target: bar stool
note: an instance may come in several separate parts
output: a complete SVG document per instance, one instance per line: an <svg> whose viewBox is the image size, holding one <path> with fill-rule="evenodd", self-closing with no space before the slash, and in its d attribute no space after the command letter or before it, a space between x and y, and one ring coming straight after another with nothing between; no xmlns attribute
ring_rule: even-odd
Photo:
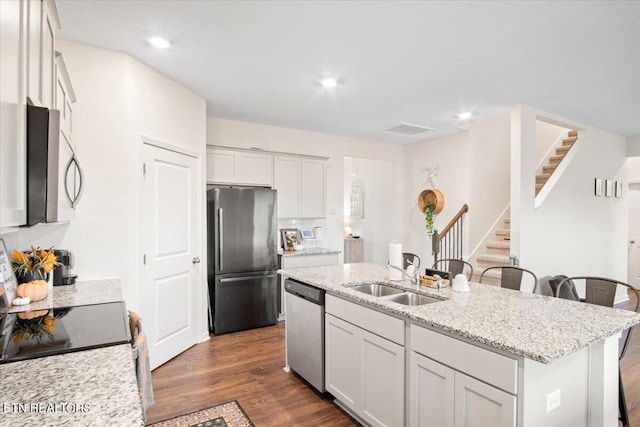
<svg viewBox="0 0 640 427"><path fill-rule="evenodd" d="M432 267L434 269L444 271L448 271L452 274L452 278L459 274L464 274L468 280L471 280L473 273L473 266L469 263L463 260L459 259L449 258L444 258L446 259L441 259L435 262ZM468 267L466 274L465 272L465 267Z"/></svg>
<svg viewBox="0 0 640 427"><path fill-rule="evenodd" d="M418 270L420 266L421 260L419 256L415 254L404 252L406 253L402 253L403 259L403 268L406 270L409 265L413 265L416 271L417 270Z"/></svg>
<svg viewBox="0 0 640 427"><path fill-rule="evenodd" d="M480 276L479 281L481 284L486 273L492 270L501 270L501 276L500 281L501 287L514 290L521 290L524 272L532 278L534 283L533 292L535 293L537 286L537 276L529 270L513 266L497 266L493 267L490 267L484 270Z"/></svg>
<svg viewBox="0 0 640 427"><path fill-rule="evenodd" d="M560 282L556 291L556 297L561 296L562 286L571 284L575 280L584 280L586 292L584 302L613 308L614 304L616 291L618 285L622 285L633 291L636 297L636 302L634 311L638 312L640 305L640 294L636 288L624 282L606 278L587 276L576 276L567 278ZM619 405L620 421L622 421L623 427L629 427L629 419L620 367L619 365ZM633 328L629 328L627 335L623 343L622 350L619 356L619 362L625 355L631 336Z"/></svg>

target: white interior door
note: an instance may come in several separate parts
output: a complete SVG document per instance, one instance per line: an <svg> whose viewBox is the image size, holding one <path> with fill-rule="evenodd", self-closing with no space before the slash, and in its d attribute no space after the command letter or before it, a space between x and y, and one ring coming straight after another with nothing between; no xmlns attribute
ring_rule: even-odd
<svg viewBox="0 0 640 427"><path fill-rule="evenodd" d="M151 368L153 369L197 343L197 294L199 259L197 244L198 227L197 196L198 192L197 179L198 174L196 158L145 143L142 150L143 171L142 198L142 246L144 254L142 308L144 327L148 338Z"/></svg>
<svg viewBox="0 0 640 427"><path fill-rule="evenodd" d="M628 283L640 289L640 183L629 183L629 236L628 269Z"/></svg>

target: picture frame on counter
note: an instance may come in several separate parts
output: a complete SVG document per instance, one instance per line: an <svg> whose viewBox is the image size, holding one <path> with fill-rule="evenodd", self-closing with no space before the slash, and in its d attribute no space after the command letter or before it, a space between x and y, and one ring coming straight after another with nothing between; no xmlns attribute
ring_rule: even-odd
<svg viewBox="0 0 640 427"><path fill-rule="evenodd" d="M0 308L3 308L11 306L13 301L16 297L16 293L17 281L12 269L11 262L9 253L7 251L4 239L0 237L0 295L1 293L0 302Z"/></svg>
<svg viewBox="0 0 640 427"><path fill-rule="evenodd" d="M289 229L280 229L281 235L281 246L283 250L288 251L294 250L295 246L299 245L300 243L299 230L294 228Z"/></svg>
<svg viewBox="0 0 640 427"><path fill-rule="evenodd" d="M300 230L302 238L302 239L307 240L311 240L315 239L315 235L314 234L313 229L309 228L305 228Z"/></svg>

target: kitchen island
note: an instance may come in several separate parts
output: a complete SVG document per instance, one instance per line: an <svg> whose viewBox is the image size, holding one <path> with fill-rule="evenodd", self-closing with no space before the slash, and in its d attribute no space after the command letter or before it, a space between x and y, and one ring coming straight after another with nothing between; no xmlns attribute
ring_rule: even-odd
<svg viewBox="0 0 640 427"><path fill-rule="evenodd" d="M371 425L429 425L559 426L617 426L618 341L621 331L640 322L640 314L472 283L470 293L457 293L446 287L440 291L411 284L407 281L388 282L385 267L369 264L346 264L332 266L282 270L284 276L326 290L325 346L326 388L336 397L337 403L357 418ZM353 286L364 283L386 283L400 290L410 291L435 298L437 302L419 306L404 305L357 291ZM382 393L375 391L384 385Z"/></svg>
<svg viewBox="0 0 640 427"><path fill-rule="evenodd" d="M143 426L142 410L138 390L131 346L126 344L112 346L8 363L0 364L0 376L2 383L0 390L0 425L114 425ZM52 297L26 306L10 307L4 311L16 312L122 301L121 286L118 280L80 281L73 285L54 287Z"/></svg>

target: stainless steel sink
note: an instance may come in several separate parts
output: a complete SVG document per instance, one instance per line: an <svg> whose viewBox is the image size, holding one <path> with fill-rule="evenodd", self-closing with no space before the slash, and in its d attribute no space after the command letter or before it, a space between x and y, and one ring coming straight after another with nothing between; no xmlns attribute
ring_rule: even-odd
<svg viewBox="0 0 640 427"><path fill-rule="evenodd" d="M413 306L417 306L429 304L442 301L439 299L433 298L423 295L412 293L401 293L401 294L389 296L384 299L386 300L398 303L404 305Z"/></svg>
<svg viewBox="0 0 640 427"><path fill-rule="evenodd" d="M379 297L392 296L390 295L402 294L404 291L393 287L382 284L365 284L351 287L353 290L374 296Z"/></svg>

